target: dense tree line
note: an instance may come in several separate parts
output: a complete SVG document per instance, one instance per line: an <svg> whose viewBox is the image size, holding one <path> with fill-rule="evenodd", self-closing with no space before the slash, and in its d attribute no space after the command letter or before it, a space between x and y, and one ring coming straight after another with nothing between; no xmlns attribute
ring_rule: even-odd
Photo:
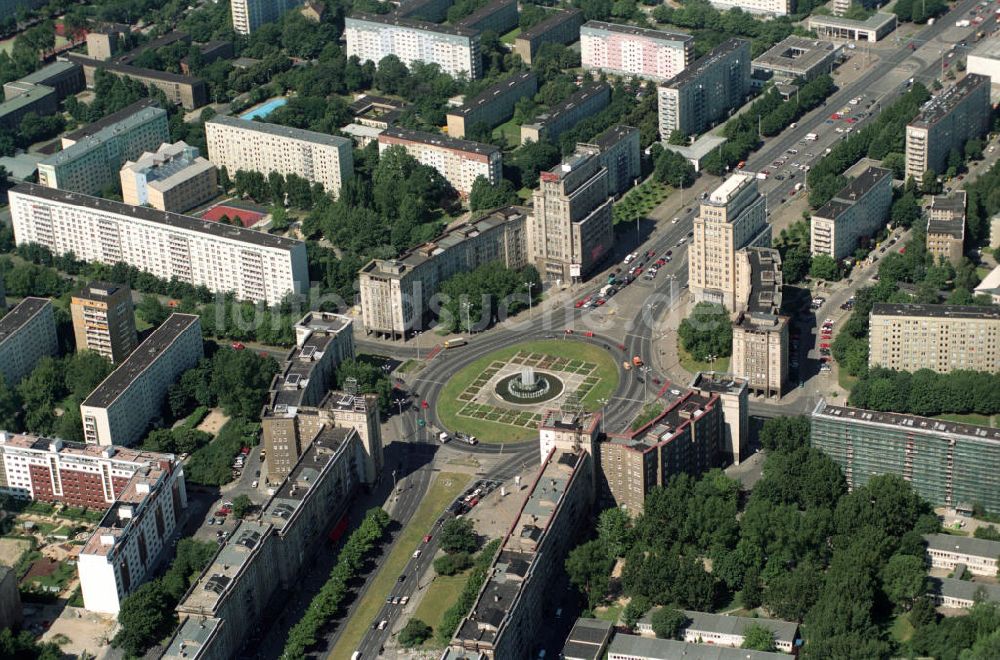
<svg viewBox="0 0 1000 660"><path fill-rule="evenodd" d="M516 270L505 267L500 261L484 264L468 272L459 272L441 284L440 291L442 297L439 323L450 331L483 331L506 316L515 314L528 306L529 284L533 297L542 291L540 277L533 265Z"/></svg>
<svg viewBox="0 0 1000 660"><path fill-rule="evenodd" d="M350 584L359 574L366 563L369 555L384 538L390 519L385 511L377 507L369 510L357 529L349 536L338 554L337 561L328 578L310 603L302 619L290 631L281 657L291 660L305 658L309 649L319 640L321 630L342 608L343 602L350 592Z"/></svg>
<svg viewBox="0 0 1000 660"><path fill-rule="evenodd" d="M277 372L278 366L274 359L249 350L234 350L226 348L218 350L210 357L203 358L196 367L185 372L178 381L168 389L167 405L170 417L176 420L185 417L197 406L220 407L226 415L247 419L256 419L264 402L273 375Z"/></svg>
<svg viewBox="0 0 1000 660"><path fill-rule="evenodd" d="M664 4L658 6L652 11L652 16L657 22L684 28L693 32L696 40L696 55L701 56L726 39L735 36L750 38L752 45L752 56L756 57L781 40L793 33L794 25L788 17L781 17L765 21L755 19L752 15L738 8L734 8L724 12L720 11L704 0L695 0L677 8Z"/></svg>
<svg viewBox="0 0 1000 660"><path fill-rule="evenodd" d="M469 612L474 604L487 577L487 572L500 546L501 539L494 539L485 545L476 557L467 581L457 599L445 612L442 618L442 622L435 634L437 642L442 645L448 644L457 630L463 619Z"/></svg>
<svg viewBox="0 0 1000 660"><path fill-rule="evenodd" d="M260 423L242 418L233 418L224 424L212 441L195 449L191 454L185 465L186 478L188 482L208 486L221 486L234 480L231 465L234 456L245 447L253 447L257 445L260 431Z"/></svg>
<svg viewBox="0 0 1000 660"><path fill-rule="evenodd" d="M965 189L968 193L966 217L966 247L977 247L984 246L988 243L990 231L990 219L1000 212L1000 164L995 164L987 171L982 173L971 182L967 182Z"/></svg>
<svg viewBox="0 0 1000 660"><path fill-rule="evenodd" d="M900 22L911 22L921 24L926 23L929 18L937 17L946 12L949 8L947 3L943 0L898 0L893 7L892 11L895 13Z"/></svg>
<svg viewBox="0 0 1000 660"><path fill-rule="evenodd" d="M810 190L809 203L814 210L820 208L847 184L847 180L841 174L865 156L880 160L892 153L905 153L905 126L918 114L920 106L930 98L930 92L917 81L908 92L884 109L861 129L853 132L845 139L838 141L830 153L823 157L808 173L808 182Z"/></svg>
<svg viewBox="0 0 1000 660"><path fill-rule="evenodd" d="M732 327L727 310L719 303L701 302L696 304L690 316L681 322L678 333L683 348L697 360L704 361L710 356L725 357L732 355Z"/></svg>
<svg viewBox="0 0 1000 660"><path fill-rule="evenodd" d="M516 204L520 201L513 184L508 179L502 179L498 185L493 185L484 176L479 175L474 182L469 195L469 206L471 211L486 211Z"/></svg>
<svg viewBox="0 0 1000 660"><path fill-rule="evenodd" d="M22 660L61 660L64 656L58 645L53 642L36 642L34 634L27 630L23 630L16 634L12 628L8 627L0 631L0 657Z"/></svg>
<svg viewBox="0 0 1000 660"><path fill-rule="evenodd" d="M803 85L795 96L785 100L775 87L770 87L743 112L727 121L722 131L728 142L705 158L704 169L711 174L720 175L736 166L761 145L761 136L776 135L807 112L820 105L836 89L831 76L823 75Z"/></svg>
<svg viewBox="0 0 1000 660"><path fill-rule="evenodd" d="M806 220L796 222L786 228L782 229L778 237L773 241L782 258L782 271L784 284L795 284L803 281L809 273L812 260L810 242L810 221Z"/></svg>
<svg viewBox="0 0 1000 660"><path fill-rule="evenodd" d="M974 413L989 415L1000 413L1000 373L990 373L961 370L940 374L925 368L912 373L881 368L874 368L865 373L852 389L849 401L852 406L875 410L931 416L947 413Z"/></svg>
<svg viewBox="0 0 1000 660"><path fill-rule="evenodd" d="M0 428L15 432L25 431L40 435L60 437L66 440L80 442L84 440L79 405L113 369L111 363L98 354L91 351L83 351L59 358L43 357L29 375L15 387L8 386L0 376Z"/></svg>
<svg viewBox="0 0 1000 660"><path fill-rule="evenodd" d="M153 646L168 636L177 624L177 618L174 609L189 587L211 561L217 551L216 544L185 538L177 542L175 558L163 576L145 583L124 599L118 617L119 629L112 641L112 647L122 650L129 657L141 657Z"/></svg>

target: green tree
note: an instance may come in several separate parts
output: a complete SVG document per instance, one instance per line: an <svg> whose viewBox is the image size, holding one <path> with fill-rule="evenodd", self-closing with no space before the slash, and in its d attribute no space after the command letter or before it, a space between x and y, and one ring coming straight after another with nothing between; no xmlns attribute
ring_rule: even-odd
<svg viewBox="0 0 1000 660"><path fill-rule="evenodd" d="M695 181L695 171L693 166L686 158L671 150L665 148L657 158L655 165L654 174L657 181L668 184L676 188L688 187Z"/></svg>
<svg viewBox="0 0 1000 660"><path fill-rule="evenodd" d="M622 613L622 622L626 629L633 630L638 622L650 608L649 600L643 596L634 596L625 607Z"/></svg>
<svg viewBox="0 0 1000 660"><path fill-rule="evenodd" d="M246 494L240 494L233 499L232 506L232 514L235 518L242 519L255 508L254 504Z"/></svg>
<svg viewBox="0 0 1000 660"><path fill-rule="evenodd" d="M882 590L893 604L904 610L909 610L914 602L926 593L926 568L923 558L906 554L894 554L882 570Z"/></svg>
<svg viewBox="0 0 1000 660"><path fill-rule="evenodd" d="M681 322L678 332L683 348L697 360L704 361L710 356L726 357L732 354L732 326L727 312L723 306L717 303L701 302L696 304L690 316Z"/></svg>
<svg viewBox="0 0 1000 660"><path fill-rule="evenodd" d="M504 179L496 186L492 185L485 176L479 175L474 182L469 197L469 206L472 211L495 209L517 203L518 199L516 191L510 181Z"/></svg>
<svg viewBox="0 0 1000 660"><path fill-rule="evenodd" d="M411 618L399 633L399 642L405 647L410 648L421 644L432 636L433 632L432 628L420 619Z"/></svg>
<svg viewBox="0 0 1000 660"><path fill-rule="evenodd" d="M971 138L965 143L964 152L966 160L973 161L977 161L983 159L983 141L977 138Z"/></svg>
<svg viewBox="0 0 1000 660"><path fill-rule="evenodd" d="M681 131L674 129L670 134L668 140L668 144L679 146L684 146L689 144L689 136Z"/></svg>
<svg viewBox="0 0 1000 660"><path fill-rule="evenodd" d="M909 228L921 217L921 211L917 200L912 191L905 192L893 202L891 213L891 221L894 226Z"/></svg>
<svg viewBox="0 0 1000 660"><path fill-rule="evenodd" d="M661 607L654 611L651 617L651 627L657 638L662 639L680 639L682 632L689 622L685 614L678 610L666 607Z"/></svg>
<svg viewBox="0 0 1000 660"><path fill-rule="evenodd" d="M450 554L446 554L435 559L433 563L434 569L439 575L450 576L454 575L466 569L472 565L472 557L468 552L461 551Z"/></svg>
<svg viewBox="0 0 1000 660"><path fill-rule="evenodd" d="M141 585L123 601L118 617L120 629L112 641L112 646L123 650L127 655L141 657L150 646L167 636L174 626L175 618L170 599L163 589L159 581L154 580Z"/></svg>
<svg viewBox="0 0 1000 660"><path fill-rule="evenodd" d="M808 417L800 415L793 417L778 417L767 419L764 423L759 435L760 441L764 449L774 451L790 452L808 444L810 433L810 423Z"/></svg>
<svg viewBox="0 0 1000 660"><path fill-rule="evenodd" d="M610 557L624 557L627 553L631 546L631 518L621 509L616 507L602 511L598 518L597 529L598 537L605 546Z"/></svg>
<svg viewBox="0 0 1000 660"><path fill-rule="evenodd" d="M467 518L451 518L444 523L438 536L440 546L446 553L457 553L461 552L470 553L475 551L478 545L478 540L474 531L472 521Z"/></svg>
<svg viewBox="0 0 1000 660"><path fill-rule="evenodd" d="M16 389L11 388L7 385L4 377L0 373L0 429L16 432L21 429L19 417L19 413L22 405Z"/></svg>
<svg viewBox="0 0 1000 660"><path fill-rule="evenodd" d="M590 609L596 606L604 597L607 592L609 578L613 564L613 559L609 557L603 543L596 539L585 542L573 549L569 554L565 562L565 567L571 583L582 593L587 597Z"/></svg>
<svg viewBox="0 0 1000 660"><path fill-rule="evenodd" d="M759 624L752 624L743 630L744 640L740 648L764 652L776 652L777 648L775 642L773 631Z"/></svg>
<svg viewBox="0 0 1000 660"><path fill-rule="evenodd" d="M831 256L824 254L818 254L813 256L810 268L810 276L814 279L832 281L836 281L840 279L840 269L838 264Z"/></svg>

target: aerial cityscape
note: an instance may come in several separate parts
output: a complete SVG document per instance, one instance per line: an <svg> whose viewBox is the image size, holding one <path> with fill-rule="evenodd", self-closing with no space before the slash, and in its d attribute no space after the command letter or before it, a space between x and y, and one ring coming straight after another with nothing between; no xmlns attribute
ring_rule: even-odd
<svg viewBox="0 0 1000 660"><path fill-rule="evenodd" d="M0 0L0 659L99 660L739 660L1000 659L1000 0Z"/></svg>

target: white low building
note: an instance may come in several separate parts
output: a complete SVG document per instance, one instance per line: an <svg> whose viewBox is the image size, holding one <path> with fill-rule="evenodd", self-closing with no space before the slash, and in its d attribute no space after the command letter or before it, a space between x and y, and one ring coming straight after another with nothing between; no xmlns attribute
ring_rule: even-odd
<svg viewBox="0 0 1000 660"><path fill-rule="evenodd" d="M997 575L998 557L1000 557L1000 542L970 537L964 537L947 534L928 534L923 537L927 543L927 557L932 567L954 571L959 564L964 565L971 574L992 577Z"/></svg>
<svg viewBox="0 0 1000 660"><path fill-rule="evenodd" d="M723 647L740 648L745 640L745 630L756 625L772 632L777 650L786 653L792 653L798 636L798 623L774 619L743 617L684 610L687 622L683 628L683 641L691 643L705 644ZM643 636L654 636L652 625L652 615L655 609L637 622L636 630Z"/></svg>

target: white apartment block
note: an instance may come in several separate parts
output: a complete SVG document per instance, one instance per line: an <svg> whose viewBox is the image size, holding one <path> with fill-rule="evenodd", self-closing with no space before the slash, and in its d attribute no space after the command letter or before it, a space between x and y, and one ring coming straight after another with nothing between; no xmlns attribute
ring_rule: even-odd
<svg viewBox="0 0 1000 660"><path fill-rule="evenodd" d="M389 127L378 136L379 154L394 146L401 146L422 164L435 168L463 197L467 197L471 192L473 184L479 176L483 176L493 185L497 185L502 179L502 157L500 148L491 145L453 138L444 135L395 127Z"/></svg>
<svg viewBox="0 0 1000 660"><path fill-rule="evenodd" d="M622 76L634 76L659 80L667 80L679 74L694 59L694 38L690 35L590 20L580 28L580 43L581 61L584 68Z"/></svg>
<svg viewBox="0 0 1000 660"><path fill-rule="evenodd" d="M200 319L197 315L174 313L146 338L87 398L80 406L85 440L89 443L104 445L132 445L142 438L151 421L159 417L169 387L176 382L185 371L194 367L204 355Z"/></svg>
<svg viewBox="0 0 1000 660"><path fill-rule="evenodd" d="M692 243L689 252L689 282L691 291L696 301L707 301L721 304L729 311L735 311L737 292L736 252L745 247L770 246L771 234L767 221L766 198L759 194L755 175L751 173L738 173L732 175L703 201L694 222Z"/></svg>
<svg viewBox="0 0 1000 660"><path fill-rule="evenodd" d="M217 116L205 124L209 160L219 167L226 167L230 176L240 170L258 172L266 176L274 171L284 176L295 174L311 182L322 184L326 192L338 197L342 184L353 177L353 145L350 139L279 125L224 116Z"/></svg>
<svg viewBox="0 0 1000 660"><path fill-rule="evenodd" d="M110 507L98 528L81 552L78 563L85 608L95 612L118 614L121 600L142 583L156 565L182 510L187 506L183 467L172 455L114 447L100 447L29 435L18 435L0 431L0 491L13 497L101 509Z"/></svg>
<svg viewBox="0 0 1000 660"><path fill-rule="evenodd" d="M792 653L798 634L798 623L774 619L744 617L685 610L683 612L688 621L682 630L684 642L711 645L717 647L740 648L745 640L745 631L752 626L762 626L773 634L776 649L784 653ZM640 635L649 637L655 635L652 626L652 615L655 609L637 622L636 629Z"/></svg>
<svg viewBox="0 0 1000 660"><path fill-rule="evenodd" d="M52 302L48 299L32 297L28 297L0 318L0 373L8 387L14 387L34 369L41 358L58 355L58 343Z"/></svg>
<svg viewBox="0 0 1000 660"><path fill-rule="evenodd" d="M38 181L43 186L88 194L97 194L119 183L119 170L126 161L137 158L144 152L154 150L170 138L166 110L153 106L137 107L137 111L124 115L115 114L96 123L99 130L87 134L75 141L69 136L63 139L63 149L38 163Z"/></svg>
<svg viewBox="0 0 1000 660"><path fill-rule="evenodd" d="M109 264L124 262L166 280L173 278L217 292L232 292L238 300L264 301L271 305L278 304L286 295L305 292L308 280L305 242L211 222L188 216L139 207L25 183L9 191L12 221L17 245L39 243L57 254L73 253L79 259Z"/></svg>
<svg viewBox="0 0 1000 660"><path fill-rule="evenodd" d="M128 161L119 172L124 203L137 206L148 205L158 210L182 213L211 199L218 194L216 166L199 155L198 149L181 141L173 144L164 144L155 152L146 152L135 161Z"/></svg>
<svg viewBox="0 0 1000 660"><path fill-rule="evenodd" d="M825 254L836 260L850 256L861 242L875 235L886 223L892 200L892 172L886 169L869 167L837 194L813 216L810 224L811 251L813 255Z"/></svg>
<svg viewBox="0 0 1000 660"><path fill-rule="evenodd" d="M170 540L187 505L183 466L165 456L153 465L139 468L113 505L109 508L97 529L80 552L77 563L85 609L96 612L117 615L123 600L151 576L165 554L169 554Z"/></svg>
<svg viewBox="0 0 1000 660"><path fill-rule="evenodd" d="M231 14L234 32L243 35L248 35L264 24L276 21L286 12L302 4L302 0L231 0Z"/></svg>
<svg viewBox="0 0 1000 660"><path fill-rule="evenodd" d="M1000 553L1000 542L970 537L963 537L947 534L926 534L923 539L927 542L926 555L932 567L954 571L959 564L964 564L969 572L975 575L993 577L997 576L998 560Z"/></svg>
<svg viewBox="0 0 1000 660"><path fill-rule="evenodd" d="M791 4L790 0L710 0L711 5L717 9L724 12L734 8L738 8L748 13L758 15L783 16L788 15L791 11Z"/></svg>
<svg viewBox="0 0 1000 660"><path fill-rule="evenodd" d="M456 77L464 76L472 80L481 76L480 47L479 31L405 18L392 14L378 15L355 12L345 19L345 35L348 57L357 56L362 62L371 61L377 65L384 57L391 54L396 56L407 66L417 61L438 64L444 72Z"/></svg>

